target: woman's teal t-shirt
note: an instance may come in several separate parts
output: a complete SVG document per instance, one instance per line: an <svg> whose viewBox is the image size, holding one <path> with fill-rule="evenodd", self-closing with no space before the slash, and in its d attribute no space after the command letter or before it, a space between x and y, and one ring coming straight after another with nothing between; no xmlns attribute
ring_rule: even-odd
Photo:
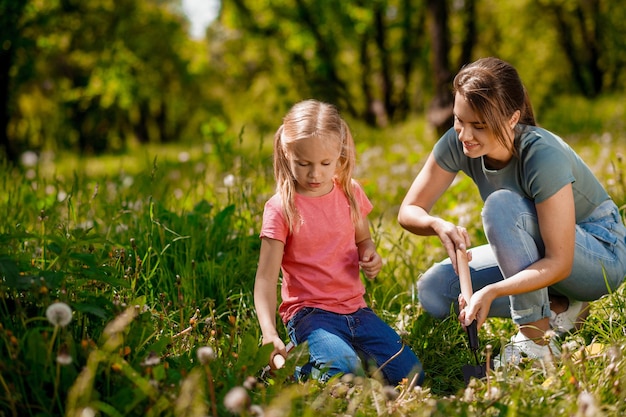
<svg viewBox="0 0 626 417"><path fill-rule="evenodd" d="M586 164L567 143L557 136L542 128L534 126L519 126L522 132L517 139L518 147L518 157L513 157L505 167L499 170L490 170L485 167L483 158L469 158L463 152L463 147L454 128L444 134L435 145L433 152L436 162L445 170L451 172L463 171L476 183L483 201L493 192L499 189L507 189L517 192L538 203L543 202L569 183L572 183L575 203L576 219L579 222L589 216L598 205L610 198L606 191Z"/></svg>

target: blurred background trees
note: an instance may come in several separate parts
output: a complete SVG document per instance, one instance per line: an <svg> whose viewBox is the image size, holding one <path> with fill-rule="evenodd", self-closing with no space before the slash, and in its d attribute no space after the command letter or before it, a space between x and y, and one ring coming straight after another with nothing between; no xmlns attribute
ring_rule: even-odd
<svg viewBox="0 0 626 417"><path fill-rule="evenodd" d="M123 151L138 144L205 140L218 130L255 126L261 136L274 131L286 109L297 100L313 97L335 103L345 115L379 128L425 114L434 129L445 130L450 124L451 108L450 81L460 67L478 57L494 54L516 65L527 84L539 115L557 95L572 94L592 98L604 94L624 91L626 55L626 7L610 0L521 0L513 3L494 0L223 0L216 20L207 28L204 40L194 40L188 34L189 23L178 0L0 0L0 147L4 158L15 162L23 150L92 153Z"/></svg>

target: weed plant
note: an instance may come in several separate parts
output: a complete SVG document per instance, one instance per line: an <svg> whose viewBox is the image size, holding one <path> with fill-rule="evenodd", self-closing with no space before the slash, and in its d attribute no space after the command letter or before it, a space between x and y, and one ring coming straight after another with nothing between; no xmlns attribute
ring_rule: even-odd
<svg viewBox="0 0 626 417"><path fill-rule="evenodd" d="M294 367L306 360L306 346L300 346L291 353L284 368L259 379L271 348L259 346L260 334L251 299L259 247L258 235L264 203L273 191L270 143L221 130L205 137L205 143L176 148L150 148L116 156L79 160L70 156L25 155L21 168L0 166L0 208L5 216L0 225L0 416L310 416L463 416L516 415L616 416L626 414L626 300L623 288L593 303L590 316L582 330L564 339L562 360L544 368L528 365L491 373L488 379L463 382L461 367L473 361L466 336L456 319L434 320L422 311L417 301L414 284L431 263L445 256L437 238L416 237L402 231L395 221L398 206L435 139L422 122L375 132L358 125L353 126L359 152L357 176L375 205L371 230L385 263L379 278L366 282L368 303L401 334L422 360L427 376L424 387L414 387L411 381L389 388L375 378L338 377L325 384L292 381ZM601 136L575 137L572 144L586 159L622 209L626 206L624 136L614 129ZM460 177L435 208L436 213L468 227L475 245L486 242L480 226L480 199L469 179ZM482 360L498 351L515 330L510 320L490 319L480 331Z"/></svg>

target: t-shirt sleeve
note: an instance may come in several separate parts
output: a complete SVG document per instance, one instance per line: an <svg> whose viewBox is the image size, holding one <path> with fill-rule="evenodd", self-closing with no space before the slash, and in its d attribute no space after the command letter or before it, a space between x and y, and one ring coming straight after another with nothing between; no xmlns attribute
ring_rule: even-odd
<svg viewBox="0 0 626 417"><path fill-rule="evenodd" d="M533 199L536 203L540 203L548 199L566 185L575 181L575 177L572 169L572 165L568 154L562 147L545 144L538 140L523 153L522 158L522 178L524 178L524 187L529 197Z"/></svg>
<svg viewBox="0 0 626 417"><path fill-rule="evenodd" d="M372 211L373 207L372 203L369 200L360 184L356 181L352 179L352 183L354 190L354 195L356 200L359 205L360 210L363 217L365 217Z"/></svg>
<svg viewBox="0 0 626 417"><path fill-rule="evenodd" d="M289 230L288 225L284 216L280 199L276 194L271 199L266 202L264 209L262 226L260 236L261 238L265 237L281 241L281 242L286 243Z"/></svg>
<svg viewBox="0 0 626 417"><path fill-rule="evenodd" d="M455 173L464 169L464 162L466 162L467 158L463 153L461 146L456 133L452 127L437 141L433 149L433 155L438 165L445 170L451 172Z"/></svg>

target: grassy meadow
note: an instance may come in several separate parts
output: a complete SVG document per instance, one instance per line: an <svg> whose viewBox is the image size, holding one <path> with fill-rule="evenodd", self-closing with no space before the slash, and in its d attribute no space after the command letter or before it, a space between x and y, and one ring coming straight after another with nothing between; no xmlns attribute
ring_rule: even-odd
<svg viewBox="0 0 626 417"><path fill-rule="evenodd" d="M436 322L421 311L413 284L431 263L445 256L438 239L405 234L395 220L398 206L436 138L421 119L377 132L355 123L352 127L358 150L357 177L373 202L372 233L386 264L376 280L366 282L368 304L399 331L422 360L427 376L423 387L413 387L410 381L397 387L385 387L376 379L339 378L326 384L292 382L293 368L306 359L306 345L294 349L283 369L260 379L270 348L259 346L260 334L254 311L252 292L259 247L258 235L264 202L274 192L270 136L233 126L231 131L210 136L206 142L130 149L125 154L86 158L49 152L24 154L21 169L0 166L0 209L3 216L0 226L0 417L45 416L406 416L617 416L626 414L626 302L624 287L592 304L590 317L582 329L564 340L562 358L551 366L539 367L528 364L491 373L488 379L464 384L461 367L474 361L463 330L454 318ZM538 116L543 125L561 134L589 164L621 208L626 207L626 137L624 126L626 112L619 97L589 102L565 98ZM433 211L468 228L475 244L483 243L478 194L469 180L461 176ZM510 320L490 319L480 331L481 360L498 352L515 330Z"/></svg>

